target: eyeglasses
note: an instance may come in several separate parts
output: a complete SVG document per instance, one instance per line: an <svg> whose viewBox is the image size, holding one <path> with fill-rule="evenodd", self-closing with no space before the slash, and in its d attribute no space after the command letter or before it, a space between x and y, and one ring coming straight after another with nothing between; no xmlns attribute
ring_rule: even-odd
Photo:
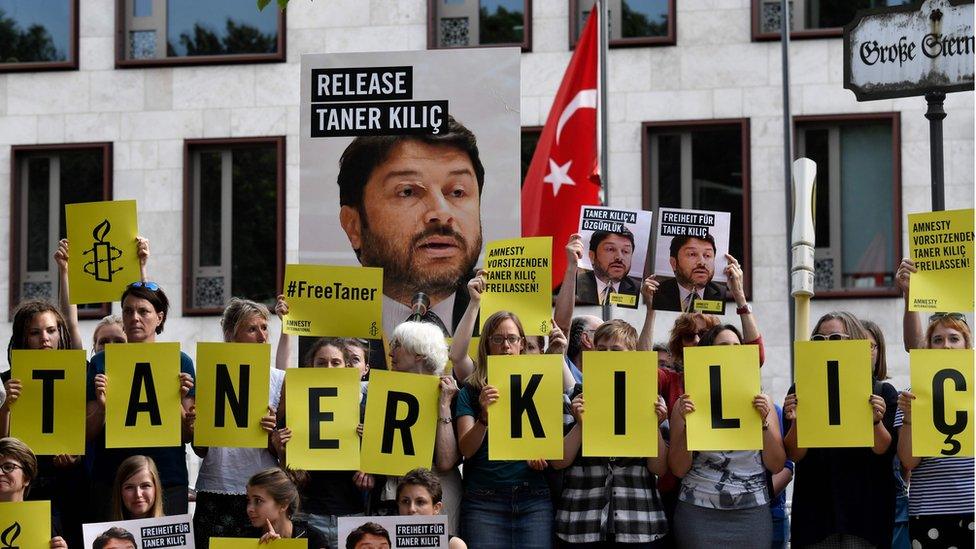
<svg viewBox="0 0 976 549"><path fill-rule="evenodd" d="M681 335L682 341L692 341L697 337L699 340L703 338L708 331L709 330L703 330L695 332L685 333Z"/></svg>
<svg viewBox="0 0 976 549"><path fill-rule="evenodd" d="M850 336L847 334L836 332L829 334L815 334L811 336L811 341L824 341L828 340L833 341L845 340L850 339Z"/></svg>
<svg viewBox="0 0 976 549"><path fill-rule="evenodd" d="M24 470L23 466L12 462L6 462L0 465L0 470L5 474L12 474L15 470L19 469Z"/></svg>
<svg viewBox="0 0 976 549"><path fill-rule="evenodd" d="M501 345L506 342L511 345L514 345L524 339L520 336L514 335L492 335L489 339L490 342L495 345Z"/></svg>
<svg viewBox="0 0 976 549"><path fill-rule="evenodd" d="M955 312L939 312L932 314L929 318L929 325L937 321L945 319L950 319L962 322L964 324L968 325L965 315L961 313Z"/></svg>
<svg viewBox="0 0 976 549"><path fill-rule="evenodd" d="M151 291L158 291L160 288L158 284L154 282L150 281L142 282L144 281L137 281L129 284L129 288L145 288Z"/></svg>

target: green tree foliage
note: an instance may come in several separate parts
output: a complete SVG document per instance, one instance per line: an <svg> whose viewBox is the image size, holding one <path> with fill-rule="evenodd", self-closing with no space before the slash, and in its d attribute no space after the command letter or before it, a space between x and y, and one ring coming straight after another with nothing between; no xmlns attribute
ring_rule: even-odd
<svg viewBox="0 0 976 549"><path fill-rule="evenodd" d="M668 23L666 14L662 14L659 21L651 21L646 14L633 10L625 0L621 5L622 27L621 37L624 38L658 36L663 36L667 34L667 29Z"/></svg>
<svg viewBox="0 0 976 549"><path fill-rule="evenodd" d="M26 29L22 29L16 20L6 15L4 11L0 8L0 62L7 63L60 61L67 59L66 53L57 49L49 32L44 26L37 24L32 25Z"/></svg>
<svg viewBox="0 0 976 549"><path fill-rule="evenodd" d="M480 44L489 44L522 43L524 34L524 16L522 11L510 11L502 6L498 6L494 14L490 14L483 4L480 9L479 24Z"/></svg>
<svg viewBox="0 0 976 549"><path fill-rule="evenodd" d="M187 56L208 55L220 55L254 53L275 53L277 45L277 35L270 33L264 33L255 27L250 25L238 23L228 17L226 21L226 27L222 37L209 27L198 23L194 24L192 36L185 32L180 34L179 43L185 50ZM168 57L179 56L174 45L171 40L168 46Z"/></svg>

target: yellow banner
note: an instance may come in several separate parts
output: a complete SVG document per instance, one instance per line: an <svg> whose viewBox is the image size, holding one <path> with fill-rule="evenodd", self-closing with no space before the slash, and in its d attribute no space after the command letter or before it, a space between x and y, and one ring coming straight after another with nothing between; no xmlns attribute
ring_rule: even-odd
<svg viewBox="0 0 976 549"><path fill-rule="evenodd" d="M71 303L80 304L118 301L128 284L141 279L136 239L138 233L136 200L124 200L71 204L65 205L65 217L67 236L70 242L68 269Z"/></svg>
<svg viewBox="0 0 976 549"><path fill-rule="evenodd" d="M10 422L11 435L27 444L38 455L85 454L85 418L86 402L85 395L87 362L84 350L12 350L11 377L21 381L23 389L19 399L13 404Z"/></svg>
<svg viewBox="0 0 976 549"><path fill-rule="evenodd" d="M761 392L759 355L757 345L721 345L704 347L689 347L684 350L685 390L695 406L695 412L686 417L688 450L699 451L762 450L762 420L753 405L754 397Z"/></svg>
<svg viewBox="0 0 976 549"><path fill-rule="evenodd" d="M656 457L658 448L656 431L658 424L654 408L657 392L657 353L648 351L608 352L594 352L588 351L583 354L586 371L583 395L585 399L585 416L582 426L582 455L589 457Z"/></svg>
<svg viewBox="0 0 976 549"><path fill-rule="evenodd" d="M283 319L285 333L306 336L353 337L375 339L382 337L382 315L383 277L382 268L341 266L288 264L285 271L284 292L290 312Z"/></svg>
<svg viewBox="0 0 976 549"><path fill-rule="evenodd" d="M50 501L27 501L25 502L0 502L0 547L27 549L46 549L50 547L50 541L52 537Z"/></svg>
<svg viewBox="0 0 976 549"><path fill-rule="evenodd" d="M965 209L912 214L908 214L910 257L919 271L911 276L909 309L913 311L974 311L974 293L973 286L974 268L973 261L974 209Z"/></svg>
<svg viewBox="0 0 976 549"><path fill-rule="evenodd" d="M286 456L287 464L290 468L309 470L358 470L360 466L360 439L358 433L360 402L360 374L357 368L296 368L286 370L286 421L293 434L287 445Z"/></svg>
<svg viewBox="0 0 976 549"><path fill-rule="evenodd" d="M796 425L799 447L809 448L864 447L873 447L873 412L869 401L872 391L872 366L869 342L865 340L850 340L846 341L795 341L797 413Z"/></svg>
<svg viewBox="0 0 976 549"><path fill-rule="evenodd" d="M212 549L307 549L308 545L308 540L304 539L293 539L283 538L272 540L262 545L257 538L232 538L212 537L209 541L209 547Z"/></svg>
<svg viewBox="0 0 976 549"><path fill-rule="evenodd" d="M488 408L489 459L498 460L560 459L563 455L562 407L562 375L563 355L497 355L488 357L488 384L498 388L499 400Z"/></svg>
<svg viewBox="0 0 976 549"><path fill-rule="evenodd" d="M107 448L167 447L182 445L181 429L180 356L180 345L176 343L134 343L109 345L105 347L105 368L107 381L105 430Z"/></svg>
<svg viewBox="0 0 976 549"><path fill-rule="evenodd" d="M431 468L432 464L439 409L439 377L430 375L373 370L370 376L362 445L360 470L369 473L399 476L418 467Z"/></svg>
<svg viewBox="0 0 976 549"><path fill-rule="evenodd" d="M973 429L974 407L974 351L970 349L928 349L910 351L911 390L916 397L912 404L912 454L917 457L974 457L974 433Z"/></svg>
<svg viewBox="0 0 976 549"><path fill-rule="evenodd" d="M486 289L482 297L480 318L482 327L489 316L497 311L509 311L515 313L521 321L526 335L548 335L551 330L552 308L551 237L533 237L495 241L486 246Z"/></svg>
<svg viewBox="0 0 976 549"><path fill-rule="evenodd" d="M197 343L195 404L197 411L194 434L194 444L201 446L256 448L266 448L268 443L267 433L260 427L260 419L268 413L270 382L270 345L247 343Z"/></svg>

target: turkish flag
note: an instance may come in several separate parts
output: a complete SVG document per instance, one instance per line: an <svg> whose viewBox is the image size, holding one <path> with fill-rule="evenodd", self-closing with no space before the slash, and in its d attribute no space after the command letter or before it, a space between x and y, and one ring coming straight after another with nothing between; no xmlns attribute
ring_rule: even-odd
<svg viewBox="0 0 976 549"><path fill-rule="evenodd" d="M542 131L521 192L522 236L553 236L552 265L552 283L555 288L561 283L566 266L565 245L571 235L578 230L581 205L598 205L600 185L597 129L598 79L598 10L595 6L591 11L555 98L546 123Z"/></svg>

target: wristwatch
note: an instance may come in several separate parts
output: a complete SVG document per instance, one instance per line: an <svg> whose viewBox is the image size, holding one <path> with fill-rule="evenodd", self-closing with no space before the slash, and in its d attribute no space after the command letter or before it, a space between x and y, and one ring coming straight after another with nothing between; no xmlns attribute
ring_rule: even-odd
<svg viewBox="0 0 976 549"><path fill-rule="evenodd" d="M439 422L445 424L451 424L453 420L451 417L439 417Z"/></svg>
<svg viewBox="0 0 976 549"><path fill-rule="evenodd" d="M752 313L752 309L751 304L747 303L741 307L737 307L736 312L739 315L750 314Z"/></svg>

